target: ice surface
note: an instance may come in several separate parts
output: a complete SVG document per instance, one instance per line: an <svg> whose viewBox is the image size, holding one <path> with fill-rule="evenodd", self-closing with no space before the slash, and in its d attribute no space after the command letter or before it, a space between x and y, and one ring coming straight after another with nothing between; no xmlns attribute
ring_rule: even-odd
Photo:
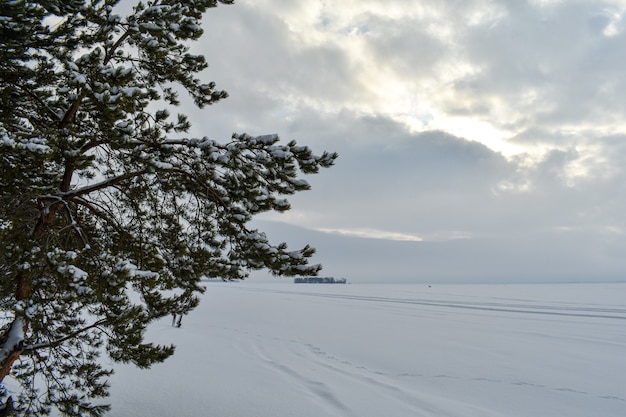
<svg viewBox="0 0 626 417"><path fill-rule="evenodd" d="M210 283L199 308L183 319L182 328L173 328L169 319L155 324L148 333L151 341L177 344L175 357L146 371L120 365L112 379L111 416L304 417L340 416L369 417L391 416L476 417L590 416L619 417L626 415L626 284L492 285L443 286L411 285L313 285L281 283L256 283L252 280L240 283Z"/></svg>

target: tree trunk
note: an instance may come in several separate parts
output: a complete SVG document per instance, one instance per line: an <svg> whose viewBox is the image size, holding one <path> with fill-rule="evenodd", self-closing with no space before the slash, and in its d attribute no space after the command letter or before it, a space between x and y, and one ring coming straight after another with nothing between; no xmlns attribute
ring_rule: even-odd
<svg viewBox="0 0 626 417"><path fill-rule="evenodd" d="M24 349L24 341L29 323L25 316L16 316L7 330L0 337L0 385L9 373L13 364L19 357ZM17 278L15 294L15 299L18 301L28 299L32 291L32 286L31 277L21 272Z"/></svg>
<svg viewBox="0 0 626 417"><path fill-rule="evenodd" d="M10 372L14 362L17 360L24 350L24 342L29 324L27 317L16 315L13 321L6 331L0 337L0 385ZM32 277L26 273L20 272L16 279L16 286L14 294L16 301L26 300L31 297L32 289ZM42 212L38 225L46 215ZM38 231L36 226L35 231Z"/></svg>
<svg viewBox="0 0 626 417"><path fill-rule="evenodd" d="M9 396L5 403L0 410L0 417L9 417L15 415L13 414L15 410L13 403L13 400L11 396Z"/></svg>
<svg viewBox="0 0 626 417"><path fill-rule="evenodd" d="M0 338L0 385L4 379L10 372L13 364L19 357L23 351L24 347L24 341L28 325L28 320L22 316L16 316L10 326ZM31 277L23 273L18 275L16 284L15 297L17 301L28 299L32 293Z"/></svg>
<svg viewBox="0 0 626 417"><path fill-rule="evenodd" d="M14 363L24 351L24 342L29 324L29 320L25 317L16 315L13 321L9 327L0 337L0 385L8 374L9 374ZM41 207L39 218L33 229L32 234L32 239L41 240L60 209L64 207L64 202L55 202L47 207L45 206ZM28 274L21 272L16 276L16 286L14 294L16 301L20 301L30 299L32 292L32 277ZM67 166L62 187L69 189L69 183L65 184L65 177L71 178L72 168Z"/></svg>
<svg viewBox="0 0 626 417"><path fill-rule="evenodd" d="M2 383L4 379L9 373L11 369L13 364L19 357L22 351L23 350L16 350L18 351L13 351L10 355L6 357L2 364L0 368L0 384Z"/></svg>
<svg viewBox="0 0 626 417"><path fill-rule="evenodd" d="M2 346L0 346L0 384L1 384L10 371L14 362L19 358L24 349L24 338L28 324L27 320L18 315L14 320L8 329L2 337Z"/></svg>

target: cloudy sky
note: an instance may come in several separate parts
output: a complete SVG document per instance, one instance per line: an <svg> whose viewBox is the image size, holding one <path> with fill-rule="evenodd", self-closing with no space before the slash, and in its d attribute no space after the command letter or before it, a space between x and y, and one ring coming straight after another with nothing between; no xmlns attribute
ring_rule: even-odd
<svg viewBox="0 0 626 417"><path fill-rule="evenodd" d="M264 216L258 224L273 238L299 244L309 241L319 250L314 261L324 263L326 275L344 276L353 281L381 280L450 281L626 281L626 0L342 0L237 0L235 5L209 10L204 21L205 36L192 49L206 55L211 66L203 76L229 92L230 98L202 111L187 109L195 122L193 133L226 140L233 131L255 134L277 133L285 140L295 139L318 150L338 151L337 167L308 178L314 189L292 198L293 209L286 214Z"/></svg>

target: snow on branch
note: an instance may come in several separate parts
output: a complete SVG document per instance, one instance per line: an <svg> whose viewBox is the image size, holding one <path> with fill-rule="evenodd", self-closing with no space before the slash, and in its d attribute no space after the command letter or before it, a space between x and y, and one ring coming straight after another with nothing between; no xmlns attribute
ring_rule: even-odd
<svg viewBox="0 0 626 417"><path fill-rule="evenodd" d="M21 316L17 316L13 321L0 349L0 363L3 363L10 355L23 349L25 335L24 334L24 321Z"/></svg>

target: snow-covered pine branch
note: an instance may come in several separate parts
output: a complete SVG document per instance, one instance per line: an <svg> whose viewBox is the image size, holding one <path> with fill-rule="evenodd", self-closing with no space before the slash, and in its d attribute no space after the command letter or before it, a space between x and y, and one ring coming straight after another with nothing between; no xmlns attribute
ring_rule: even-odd
<svg viewBox="0 0 626 417"><path fill-rule="evenodd" d="M197 305L203 277L246 278L251 270L265 268L277 275L315 275L322 266L308 263L315 250L308 246L295 250L282 243L272 243L262 231L251 229L248 224L258 213L289 210L288 196L311 187L302 177L333 165L337 154L325 152L319 155L293 141L283 143L277 135L236 134L222 141L205 138L181 138L192 126L186 115L172 111L180 92L189 94L197 106L204 107L227 97L213 82L200 79L199 75L207 66L204 56L189 53L189 43L201 37L203 13L218 4L218 0L150 0L137 3L128 17L117 12L118 0L0 1L0 169L3 185L0 191L0 306L4 313L0 319L0 384L11 377L23 392L7 393L0 388L0 408L25 416L46 415L54 406L66 416L101 416L108 408L100 399L107 396L107 370L95 359L104 351L115 361L131 362L143 368L164 360L174 352L173 346L157 346L144 339L146 327L155 320L173 314L185 314Z"/></svg>

